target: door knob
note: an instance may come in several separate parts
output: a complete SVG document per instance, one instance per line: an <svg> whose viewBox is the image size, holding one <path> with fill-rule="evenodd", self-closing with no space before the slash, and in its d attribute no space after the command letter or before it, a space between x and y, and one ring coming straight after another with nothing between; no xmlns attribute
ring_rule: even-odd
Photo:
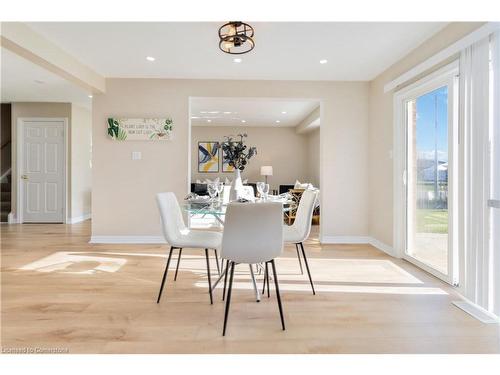
<svg viewBox="0 0 500 375"><path fill-rule="evenodd" d="M26 180L28 180L28 176L26 175L21 175L21 179Z"/></svg>

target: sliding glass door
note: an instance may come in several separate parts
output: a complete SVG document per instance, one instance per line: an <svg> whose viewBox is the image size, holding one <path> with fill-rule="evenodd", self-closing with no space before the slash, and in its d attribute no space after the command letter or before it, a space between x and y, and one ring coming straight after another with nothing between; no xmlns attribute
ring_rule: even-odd
<svg viewBox="0 0 500 375"><path fill-rule="evenodd" d="M402 102L405 121L405 229L405 239L404 258L450 283L454 283L454 255L456 251L453 236L454 216L453 205L454 183L455 179L454 170L454 157L456 133L454 124L456 124L455 111L455 72L451 71L445 74L416 85L406 93Z"/></svg>

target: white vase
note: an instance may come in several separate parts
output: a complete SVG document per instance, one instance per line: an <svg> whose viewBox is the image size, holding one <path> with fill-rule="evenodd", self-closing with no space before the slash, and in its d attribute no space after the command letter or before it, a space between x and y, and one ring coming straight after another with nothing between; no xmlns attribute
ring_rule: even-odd
<svg viewBox="0 0 500 375"><path fill-rule="evenodd" d="M234 173L234 177L232 182L231 184L230 195L230 199L231 201L239 199L242 196L243 192L243 185L241 177L241 173L239 169L235 169Z"/></svg>

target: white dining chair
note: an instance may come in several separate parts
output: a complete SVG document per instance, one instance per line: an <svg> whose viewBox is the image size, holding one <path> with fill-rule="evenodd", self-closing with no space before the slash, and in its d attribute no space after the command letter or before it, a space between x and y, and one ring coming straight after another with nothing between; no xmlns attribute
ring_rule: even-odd
<svg viewBox="0 0 500 375"><path fill-rule="evenodd" d="M290 226L284 226L284 241L287 243L294 243L296 248L298 258L301 270L302 272L302 263L300 257L299 246L300 246L311 286L313 294L315 296L315 290L308 263L306 254L304 248L303 243L309 236L311 229L313 213L318 195L319 191L315 190L306 190L302 193L297 210L294 223ZM265 273L265 281L268 275Z"/></svg>
<svg viewBox="0 0 500 375"><path fill-rule="evenodd" d="M223 331L223 336L225 336L231 298L235 265L243 263L251 265L259 263L271 264L273 272L276 292L282 327L285 331L285 325L277 275L274 259L282 253L283 247L283 233L282 216L283 208L281 203L270 202L262 203L244 203L234 202L229 204L226 213L226 219L221 248L221 257L229 261L228 269L230 268L228 289L226 301Z"/></svg>
<svg viewBox="0 0 500 375"><path fill-rule="evenodd" d="M159 208L163 233L165 240L170 246L170 250L162 280L157 301L159 303L167 276L168 271L174 248L179 250L174 281L176 280L183 247L184 248L194 248L205 249L205 254L208 278L210 301L213 305L209 256L208 249L214 249L217 263L217 268L219 269L217 254L217 249L221 247L222 234L217 232L190 229L185 226L180 207L174 193L171 192L157 193L157 203Z"/></svg>

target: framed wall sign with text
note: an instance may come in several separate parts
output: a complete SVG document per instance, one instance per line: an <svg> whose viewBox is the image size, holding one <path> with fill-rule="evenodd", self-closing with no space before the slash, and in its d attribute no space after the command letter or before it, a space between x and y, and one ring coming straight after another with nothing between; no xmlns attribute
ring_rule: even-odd
<svg viewBox="0 0 500 375"><path fill-rule="evenodd" d="M171 118L108 118L108 124L107 133L112 139L122 141L134 140L138 141L145 140L156 140L160 141L165 140L171 140L173 126L173 122Z"/></svg>

